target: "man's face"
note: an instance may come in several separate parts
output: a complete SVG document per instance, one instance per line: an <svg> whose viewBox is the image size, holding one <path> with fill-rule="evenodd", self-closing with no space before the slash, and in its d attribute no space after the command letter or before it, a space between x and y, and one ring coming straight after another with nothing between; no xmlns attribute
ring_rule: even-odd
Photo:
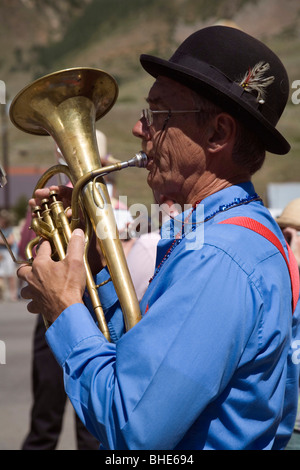
<svg viewBox="0 0 300 470"><path fill-rule="evenodd" d="M159 77L150 90L147 100L150 110L170 110L170 113L153 114L153 122L149 127L144 117L137 122L133 130L134 135L141 138L143 151L147 154L149 161L147 168L149 172L148 177L148 184L155 193L179 202L186 202L186 195L189 191L189 186L194 184L195 176L204 167L205 157L203 150L203 136L197 120L197 113L187 113L171 114L175 110L197 110L193 93L190 89L166 77Z"/></svg>

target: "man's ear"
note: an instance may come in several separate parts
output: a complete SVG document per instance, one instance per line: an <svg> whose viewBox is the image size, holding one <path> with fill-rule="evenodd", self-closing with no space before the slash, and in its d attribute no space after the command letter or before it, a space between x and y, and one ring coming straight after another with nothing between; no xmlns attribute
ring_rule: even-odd
<svg viewBox="0 0 300 470"><path fill-rule="evenodd" d="M226 113L220 113L213 118L210 123L207 136L207 148L210 153L215 153L221 150L230 146L233 148L235 140L236 132L237 127L235 119L230 115Z"/></svg>

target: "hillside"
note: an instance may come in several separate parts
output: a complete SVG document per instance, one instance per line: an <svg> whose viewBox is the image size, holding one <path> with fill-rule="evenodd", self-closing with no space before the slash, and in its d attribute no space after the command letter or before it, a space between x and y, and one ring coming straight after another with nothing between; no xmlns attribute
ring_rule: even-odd
<svg viewBox="0 0 300 470"><path fill-rule="evenodd" d="M97 127L102 129L108 137L109 149L115 156L123 160L132 156L140 147L131 134L131 128L138 116L149 86L152 81L141 69L138 59L140 53L156 54L167 58L182 40L196 29L219 22L229 22L264 41L278 53L288 69L291 82L300 78L299 50L300 46L300 6L298 0L287 0L283 3L279 0L161 0L63 0L2 0L0 6L0 44L2 52L0 58L0 79L5 82L7 103L25 85L41 75L60 69L76 66L89 66L101 68L114 75L120 86L119 100L110 113L97 123ZM293 149L288 157L269 156L264 169L256 180L258 192L264 194L267 182L282 181L300 181L300 140L298 128L300 108L290 102L280 128L292 143ZM53 142L51 138L30 136L19 131L9 124L9 156L11 164L45 166L53 164ZM131 201L150 202L151 198L145 179L136 169L118 175L120 191L129 195Z"/></svg>

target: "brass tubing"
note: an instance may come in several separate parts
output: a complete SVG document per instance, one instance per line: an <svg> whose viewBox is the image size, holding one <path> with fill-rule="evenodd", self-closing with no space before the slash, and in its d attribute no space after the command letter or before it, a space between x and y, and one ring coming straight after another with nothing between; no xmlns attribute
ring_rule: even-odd
<svg viewBox="0 0 300 470"><path fill-rule="evenodd" d="M44 186L51 177L59 171L67 175L73 185L71 226L68 230L64 216L59 216L57 231L65 233L62 239L70 237L70 232L80 225L79 207L86 222L85 236L87 245L90 237L88 231L93 229L97 236L121 305L127 331L141 319L140 308L116 226L113 210L103 176L109 172L119 170L128 166L145 166L146 158L142 152L128 162L122 162L102 168L96 137L95 122L109 112L116 101L118 94L118 86L114 78L102 70L84 67L63 70L44 76L21 90L10 105L10 117L15 126L25 132L35 135L51 135L59 148L67 165L57 165L48 170L40 179L34 191ZM39 229L42 236L48 232L48 239L58 245L57 251L63 255L57 233L43 225L40 220ZM89 288L96 312L100 307L100 300L94 298L94 294L97 290L94 284L88 280ZM92 278L87 268L87 278ZM84 262L87 264L87 249Z"/></svg>

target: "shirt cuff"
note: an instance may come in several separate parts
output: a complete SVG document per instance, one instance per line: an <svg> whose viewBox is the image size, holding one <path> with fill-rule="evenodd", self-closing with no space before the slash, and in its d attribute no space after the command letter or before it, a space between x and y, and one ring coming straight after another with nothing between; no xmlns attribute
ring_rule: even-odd
<svg viewBox="0 0 300 470"><path fill-rule="evenodd" d="M104 343L108 341L106 340L95 323L88 309L82 303L76 303L65 309L50 327L46 330L46 340L54 355L58 363L62 366L65 362L72 351L77 344L89 337L95 336L102 337Z"/></svg>

